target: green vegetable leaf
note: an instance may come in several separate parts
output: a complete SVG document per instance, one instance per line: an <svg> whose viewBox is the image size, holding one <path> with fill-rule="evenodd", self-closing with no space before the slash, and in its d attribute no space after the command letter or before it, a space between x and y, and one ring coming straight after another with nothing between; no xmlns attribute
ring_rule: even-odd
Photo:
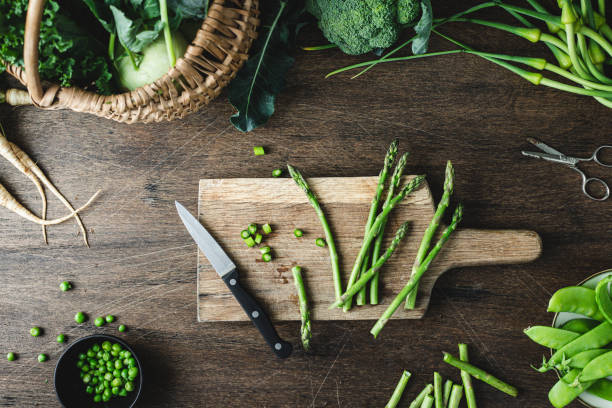
<svg viewBox="0 0 612 408"><path fill-rule="evenodd" d="M168 0L168 4L169 8L173 10L183 18L193 18L204 19L207 14L209 4L209 0Z"/></svg>
<svg viewBox="0 0 612 408"><path fill-rule="evenodd" d="M125 12L110 4L110 6L116 25L117 36L119 39L120 43L130 51L134 53L141 53L145 47L157 39L164 26L164 24L159 19L152 30L143 30L143 22L141 19L133 20L127 16Z"/></svg>
<svg viewBox="0 0 612 408"><path fill-rule="evenodd" d="M430 0L421 0L422 14L421 18L414 28L417 35L412 44L412 48L413 54L417 55L426 53L428 49L428 45L431 34L433 22L433 12L431 2Z"/></svg>
<svg viewBox="0 0 612 408"><path fill-rule="evenodd" d="M279 1L277 11L268 15L274 16L274 20L264 26L268 28L261 33L254 45L251 56L228 87L229 102L239 111L230 118L231 123L239 130L243 132L248 132L266 123L275 111L275 99L285 86L285 76L294 63L294 59L289 53L292 49L296 34L303 25L301 19L304 14L303 8L296 7L297 2L293 2L289 5L284 1Z"/></svg>

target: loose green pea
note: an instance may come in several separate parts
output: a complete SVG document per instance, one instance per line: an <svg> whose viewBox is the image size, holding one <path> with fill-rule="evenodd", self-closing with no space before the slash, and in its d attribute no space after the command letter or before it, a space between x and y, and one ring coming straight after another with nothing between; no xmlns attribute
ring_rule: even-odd
<svg viewBox="0 0 612 408"><path fill-rule="evenodd" d="M64 343L65 341L65 337L67 337L63 334L61 333L56 337L56 341L59 343Z"/></svg>
<svg viewBox="0 0 612 408"><path fill-rule="evenodd" d="M118 331L121 332L125 332L127 329L125 325L121 325L118 327Z"/></svg>
<svg viewBox="0 0 612 408"><path fill-rule="evenodd" d="M74 318L77 323L80 324L84 323L86 320L86 315L82 312L77 312Z"/></svg>
<svg viewBox="0 0 612 408"><path fill-rule="evenodd" d="M41 329L39 327L35 326L31 328L30 331L31 336L36 337L38 337L41 333Z"/></svg>
<svg viewBox="0 0 612 408"><path fill-rule="evenodd" d="M104 318L102 317L97 317L94 322L95 326L99 327L103 326L106 322Z"/></svg>
<svg viewBox="0 0 612 408"><path fill-rule="evenodd" d="M280 169L274 169L272 172L272 176L276 178L281 176L282 174L282 170Z"/></svg>
<svg viewBox="0 0 612 408"><path fill-rule="evenodd" d="M62 291L67 291L71 289L72 287L72 286L69 281L64 281L60 283L60 286L59 286Z"/></svg>
<svg viewBox="0 0 612 408"><path fill-rule="evenodd" d="M16 358L16 354L13 352L9 352L7 355L7 360L10 361L14 361Z"/></svg>
<svg viewBox="0 0 612 408"><path fill-rule="evenodd" d="M43 362L47 361L48 358L46 354L44 354L42 353L38 355L38 360L39 362Z"/></svg>
<svg viewBox="0 0 612 408"><path fill-rule="evenodd" d="M325 240L322 238L318 238L315 240L315 244L319 247L325 247L327 245Z"/></svg>
<svg viewBox="0 0 612 408"><path fill-rule="evenodd" d="M109 323L113 323L115 320L115 316L111 315L107 315L105 318L106 322Z"/></svg>
<svg viewBox="0 0 612 408"><path fill-rule="evenodd" d="M303 231L300 229L295 228L293 232L295 237L299 237L298 238L303 236Z"/></svg>

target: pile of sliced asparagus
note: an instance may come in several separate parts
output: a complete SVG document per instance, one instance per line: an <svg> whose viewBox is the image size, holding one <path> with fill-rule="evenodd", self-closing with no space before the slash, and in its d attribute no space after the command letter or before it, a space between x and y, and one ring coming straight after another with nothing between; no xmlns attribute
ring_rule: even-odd
<svg viewBox="0 0 612 408"><path fill-rule="evenodd" d="M368 292L370 304L375 305L379 303L379 271L394 252L406 234L410 222L404 222L396 232L394 239L386 250L382 251L382 246L385 229L390 213L411 193L418 189L426 176L415 176L405 186L401 187L403 173L409 153L401 155L389 179L390 172L393 167L398 151L398 142L396 138L388 148L365 226L363 242L355 261L345 290L343 291L338 254L329 224L316 196L300 172L288 164L289 173L299 187L305 192L323 227L330 254L334 285L335 301L329 308L343 307L344 311L349 311L354 297L357 305L365 305ZM413 265L410 279L388 307L370 332L376 337L400 305L405 300L407 310L415 307L419 281L457 227L462 217L463 207L458 204L450 224L443 232L437 243L430 250L431 244L445 212L449 206L454 184L454 171L450 160L447 164L443 195L433 218L424 235ZM385 188L387 192L385 200L381 203Z"/></svg>

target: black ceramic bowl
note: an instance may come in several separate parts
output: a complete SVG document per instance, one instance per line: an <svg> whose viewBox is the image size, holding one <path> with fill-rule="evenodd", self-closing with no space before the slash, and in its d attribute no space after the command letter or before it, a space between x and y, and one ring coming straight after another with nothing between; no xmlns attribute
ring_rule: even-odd
<svg viewBox="0 0 612 408"><path fill-rule="evenodd" d="M79 339L70 345L62 354L56 364L54 376L54 383L56 394L63 407L68 408L86 408L90 407L119 408L129 408L133 407L140 396L143 385L143 374L142 365L137 355L131 347L122 340L113 336L100 334L88 336ZM134 391L128 393L127 397L115 397L107 402L103 402L97 403L93 402L93 395L85 392L85 387L80 378L80 370L76 365L78 361L78 355L85 352L96 343L99 344L107 340L113 343L119 343L124 349L129 350L136 361L139 371L139 375L134 383L135 387Z"/></svg>

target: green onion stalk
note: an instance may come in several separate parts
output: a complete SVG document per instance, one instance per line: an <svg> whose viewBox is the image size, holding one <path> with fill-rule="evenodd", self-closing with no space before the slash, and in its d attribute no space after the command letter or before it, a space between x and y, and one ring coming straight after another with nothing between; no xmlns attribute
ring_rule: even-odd
<svg viewBox="0 0 612 408"><path fill-rule="evenodd" d="M413 265L411 273L413 275L415 274L426 256L433 238L439 226L443 216L450 203L450 198L453 192L454 186L454 170L451 161L448 161L446 167L445 173L444 192L433 217L429 225L424 234ZM405 309L414 309L416 303L416 299L418 291L418 281L414 288L406 298Z"/></svg>
<svg viewBox="0 0 612 408"><path fill-rule="evenodd" d="M386 208L390 203L394 196L396 189L398 189L401 183L402 176L408 159L408 153L404 153L400 158L397 163L392 176L387 193L387 196L382 208ZM384 236L384 232L387 222L387 218L382 224L372 250L372 266L374 266L380 255ZM370 304L375 305L379 303L379 272L377 272L372 279L370 283Z"/></svg>
<svg viewBox="0 0 612 408"><path fill-rule="evenodd" d="M329 252L333 278L335 295L337 300L342 294L342 287L341 274L339 264L339 257L336 248L335 243L331 229L324 213L314 193L300 172L291 165L287 165L287 167L291 176L296 183L305 193L311 205L314 209L322 225L324 231Z"/></svg>
<svg viewBox="0 0 612 408"><path fill-rule="evenodd" d="M383 167L379 175L376 191L372 201L365 227L364 238L368 233L377 215L381 200L389 174L389 171L393 165L398 151L398 146L399 140L395 139L391 143L385 156ZM372 249L370 248L362 262L360 274L367 272L369 265L369 260L372 254ZM366 287L363 287L356 297L356 305L364 305L366 302ZM350 309L350 302L345 305L345 310ZM377 233L380 237L383 231L381 230Z"/></svg>
<svg viewBox="0 0 612 408"><path fill-rule="evenodd" d="M438 254L444 245L456 229L462 218L463 214L463 207L461 204L457 206L450 224L442 234L440 238L419 267L416 273L412 275L408 282L400 292L394 299L373 327L370 332L376 339L380 332L411 291L413 290Z"/></svg>
<svg viewBox="0 0 612 408"><path fill-rule="evenodd" d="M389 205L383 208L381 212L376 218L368 232L365 236L361 247L351 272L347 286L347 292L353 289L353 287L361 271L361 264L365 261L365 257L372 243L378 234L382 226L386 221L390 213L406 196L419 187L425 178L424 176L418 176L413 179L390 201ZM344 310L346 311L350 306L346 308L345 301L351 299L352 295L348 299L344 299L340 304L345 305ZM379 269L371 268L368 273L374 269L374 273ZM380 263L377 259L377 265ZM360 287L355 293L361 289Z"/></svg>

